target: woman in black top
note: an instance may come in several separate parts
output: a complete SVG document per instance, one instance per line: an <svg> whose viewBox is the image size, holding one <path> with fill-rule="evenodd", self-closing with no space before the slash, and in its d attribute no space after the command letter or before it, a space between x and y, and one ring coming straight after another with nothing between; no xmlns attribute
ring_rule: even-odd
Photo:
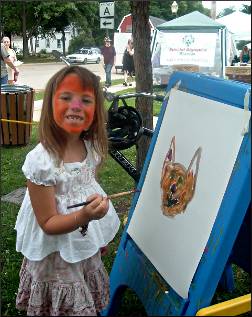
<svg viewBox="0 0 252 317"><path fill-rule="evenodd" d="M122 67L124 74L124 81L123 85L126 86L132 86L131 80L132 82L134 72L135 72L133 56L134 52L133 43L134 42L130 39L129 38L127 46L124 52L123 59L123 69ZM129 82L128 84L128 80L129 78Z"/></svg>

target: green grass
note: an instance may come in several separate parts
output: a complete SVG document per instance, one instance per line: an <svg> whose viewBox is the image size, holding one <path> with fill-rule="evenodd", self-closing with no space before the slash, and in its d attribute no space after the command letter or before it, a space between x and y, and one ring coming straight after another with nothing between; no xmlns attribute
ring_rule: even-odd
<svg viewBox="0 0 252 317"><path fill-rule="evenodd" d="M35 93L35 97L34 98L35 100L39 100L43 99L44 95L44 90L36 92Z"/></svg>
<svg viewBox="0 0 252 317"><path fill-rule="evenodd" d="M2 244L1 255L1 276L2 316L26 316L24 312L21 313L15 309L15 299L19 281L19 271L23 256L15 251L15 232L14 227L19 206L11 203L1 202L1 209L2 221L1 232L2 236L1 238ZM21 170L26 155L37 143L37 125L32 126L32 135L29 144L25 146L13 147L1 147L1 165L2 169L1 178L1 190L2 195L6 194L18 188L25 186L25 179ZM130 176L109 156L99 173L99 178L101 185L108 194L128 190L136 185ZM249 293L250 293L250 276L238 267L234 266L234 270L236 287L233 293L228 293L218 288L214 297L212 303L217 303ZM124 294L118 316L127 316L131 315L146 316L143 306L133 291L127 290ZM120 229L110 247L108 256L104 257L104 263L109 273L111 270L123 229L122 223ZM126 197L115 200L114 203L116 209L122 222L127 216L130 207L131 197ZM134 165L135 159L135 146L122 152Z"/></svg>

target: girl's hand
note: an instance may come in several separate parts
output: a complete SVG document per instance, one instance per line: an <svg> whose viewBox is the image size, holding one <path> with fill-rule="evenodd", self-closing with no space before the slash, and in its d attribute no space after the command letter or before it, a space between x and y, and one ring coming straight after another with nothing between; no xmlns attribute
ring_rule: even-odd
<svg viewBox="0 0 252 317"><path fill-rule="evenodd" d="M102 195L98 194L93 194L87 198L87 201L91 201L89 204L83 207L83 214L88 217L89 221L93 220L97 220L102 218L105 216L109 209L109 201L107 197L103 197Z"/></svg>
<svg viewBox="0 0 252 317"><path fill-rule="evenodd" d="M108 252L108 246L105 246L100 248L101 256L103 256L107 254Z"/></svg>

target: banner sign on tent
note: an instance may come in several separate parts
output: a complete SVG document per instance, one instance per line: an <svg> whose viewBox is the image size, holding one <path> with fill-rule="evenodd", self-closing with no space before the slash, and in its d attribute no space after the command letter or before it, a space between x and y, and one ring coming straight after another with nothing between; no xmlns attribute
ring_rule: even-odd
<svg viewBox="0 0 252 317"><path fill-rule="evenodd" d="M175 33L162 33L160 44L161 46L160 65L190 64L194 64L205 67L214 67L214 62L216 46L217 34L215 33Z"/></svg>

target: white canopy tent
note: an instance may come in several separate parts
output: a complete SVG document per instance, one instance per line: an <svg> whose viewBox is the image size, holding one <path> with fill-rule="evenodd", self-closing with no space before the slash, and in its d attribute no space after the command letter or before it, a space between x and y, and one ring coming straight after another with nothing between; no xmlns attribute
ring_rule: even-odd
<svg viewBox="0 0 252 317"><path fill-rule="evenodd" d="M241 41L241 40L250 42L251 40L251 15L238 11L234 12L218 19L216 19L216 21L226 26L228 30L228 31L232 33L232 37L234 41Z"/></svg>
<svg viewBox="0 0 252 317"><path fill-rule="evenodd" d="M162 78L166 78L175 70L186 68L190 71L197 71L208 74L225 77L225 66L229 64L236 53L235 46L232 42L231 36L225 25L212 19L197 11L195 11L162 24L158 25L152 40L152 56L153 78L154 82L163 82Z"/></svg>

